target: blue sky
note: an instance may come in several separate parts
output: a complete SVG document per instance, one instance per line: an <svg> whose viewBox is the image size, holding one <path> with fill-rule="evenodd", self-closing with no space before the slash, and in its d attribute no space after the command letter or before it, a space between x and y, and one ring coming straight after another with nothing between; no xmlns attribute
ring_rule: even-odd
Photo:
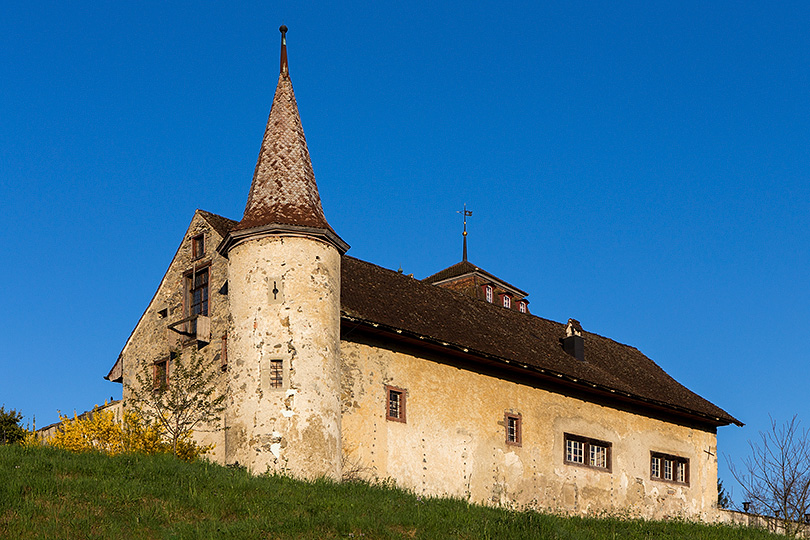
<svg viewBox="0 0 810 540"><path fill-rule="evenodd" d="M120 386L103 380L152 295L197 207L236 219L241 217L278 74L279 24L288 25L290 69L327 218L358 258L424 277L461 260L460 209L465 202L474 213L468 224L470 261L529 292L533 314L560 321L576 317L586 329L637 347L680 381L747 424L719 429L720 452L737 462L747 453L746 441L768 427L769 415L781 422L796 414L810 424L807 351L803 338L810 323L810 144L810 49L806 3L736 2L658 4L649 2L471 3L255 3L99 3L91 6L32 2L6 5L0 21L0 193L5 309L0 312L0 402L45 425L58 419L56 411L82 411L121 393ZM721 455L720 478L733 485Z"/></svg>

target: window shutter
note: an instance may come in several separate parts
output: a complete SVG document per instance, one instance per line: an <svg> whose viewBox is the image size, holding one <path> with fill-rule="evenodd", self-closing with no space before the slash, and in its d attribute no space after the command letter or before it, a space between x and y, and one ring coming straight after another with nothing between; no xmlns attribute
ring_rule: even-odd
<svg viewBox="0 0 810 540"><path fill-rule="evenodd" d="M196 340L206 343L210 343L211 339L211 330L210 317L201 315L198 315L196 322Z"/></svg>

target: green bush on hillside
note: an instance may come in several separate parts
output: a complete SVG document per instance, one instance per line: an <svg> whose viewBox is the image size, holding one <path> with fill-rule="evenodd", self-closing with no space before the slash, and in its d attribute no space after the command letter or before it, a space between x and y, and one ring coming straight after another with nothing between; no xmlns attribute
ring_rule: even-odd
<svg viewBox="0 0 810 540"><path fill-rule="evenodd" d="M27 432L20 424L23 417L22 414L13 409L6 411L4 406L0 406L0 443L5 445L18 443L24 440Z"/></svg>

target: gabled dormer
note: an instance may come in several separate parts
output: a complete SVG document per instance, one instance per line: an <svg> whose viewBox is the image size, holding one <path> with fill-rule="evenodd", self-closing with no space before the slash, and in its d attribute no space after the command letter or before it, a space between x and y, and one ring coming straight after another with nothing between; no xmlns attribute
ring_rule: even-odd
<svg viewBox="0 0 810 540"><path fill-rule="evenodd" d="M495 304L505 308L528 313L528 301L525 297L529 294L469 262L465 260L426 278L421 281L455 291L489 303Z"/></svg>

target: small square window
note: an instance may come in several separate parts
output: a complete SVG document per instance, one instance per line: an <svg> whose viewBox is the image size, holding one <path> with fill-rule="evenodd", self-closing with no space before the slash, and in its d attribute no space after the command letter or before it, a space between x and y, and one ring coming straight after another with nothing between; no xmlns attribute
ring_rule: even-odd
<svg viewBox="0 0 810 540"><path fill-rule="evenodd" d="M269 387L274 388L283 388L283 360L279 359L274 359L270 361Z"/></svg>
<svg viewBox="0 0 810 540"><path fill-rule="evenodd" d="M509 445L522 446L522 417L519 415L513 414L506 412L505 417L506 443Z"/></svg>
<svg viewBox="0 0 810 540"><path fill-rule="evenodd" d="M193 260L195 260L204 257L205 253L205 247L204 234L200 234L192 238L192 256Z"/></svg>
<svg viewBox="0 0 810 540"><path fill-rule="evenodd" d="M388 386L386 386L386 419L406 423L406 392L404 389Z"/></svg>
<svg viewBox="0 0 810 540"><path fill-rule="evenodd" d="M600 470L611 471L611 458L612 444L608 442L573 435L565 433L564 437L565 443L565 462L571 464L580 465Z"/></svg>

